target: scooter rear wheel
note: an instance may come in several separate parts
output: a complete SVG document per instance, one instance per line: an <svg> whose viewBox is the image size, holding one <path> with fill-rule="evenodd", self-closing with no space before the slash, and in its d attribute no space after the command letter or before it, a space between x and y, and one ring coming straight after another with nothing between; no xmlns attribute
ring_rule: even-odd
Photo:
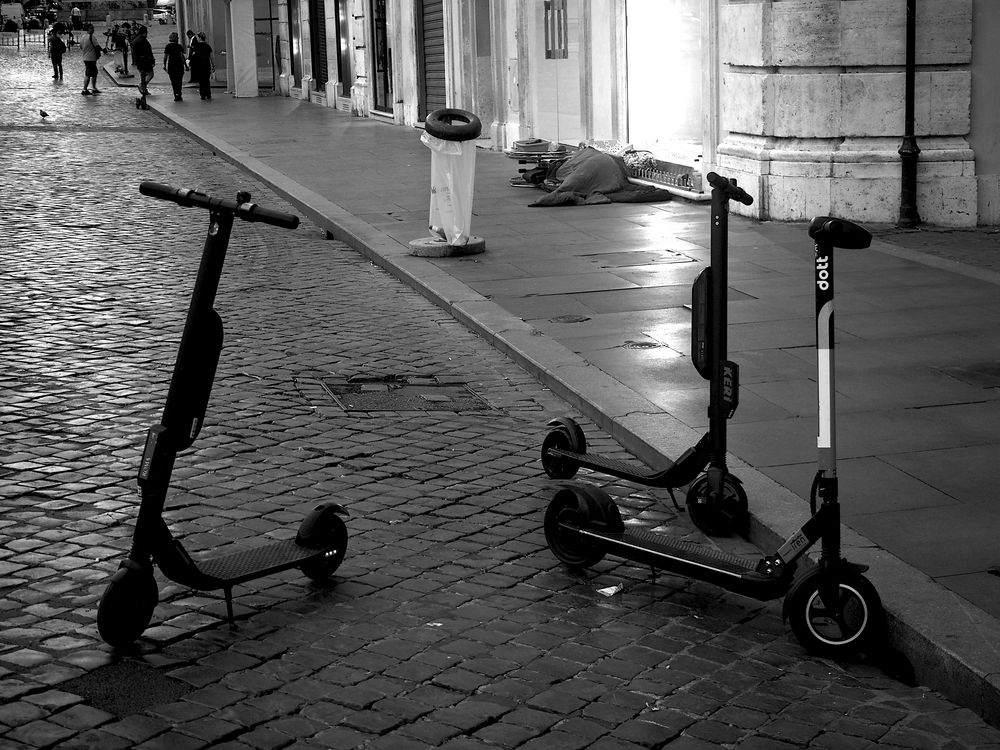
<svg viewBox="0 0 1000 750"><path fill-rule="evenodd" d="M749 522L748 498L741 482L734 476L727 473L723 479L722 496L718 498L711 498L709 490L709 481L707 475L703 475L690 485L686 498L686 504L690 518L697 528L707 535L718 537L730 536L735 533L745 536Z"/></svg>
<svg viewBox="0 0 1000 750"><path fill-rule="evenodd" d="M575 453L582 454L586 452L586 441L583 432L575 422L561 424L550 431L542 442L541 455L543 468L548 476L553 479L570 479L576 474L579 468L579 464L571 458L551 455L549 449L556 448Z"/></svg>
<svg viewBox="0 0 1000 750"><path fill-rule="evenodd" d="M158 600L158 592L151 564L144 564L127 558L112 577L99 603L97 614L98 631L104 641L114 648L126 648L139 638L148 626Z"/></svg>
<svg viewBox="0 0 1000 750"><path fill-rule="evenodd" d="M815 568L798 580L786 596L784 610L793 634L806 650L817 655L833 658L842 658L866 649L883 636L884 609L877 591L866 577L853 571L840 571L836 573L835 602L824 601L822 590L825 575Z"/></svg>
<svg viewBox="0 0 1000 750"><path fill-rule="evenodd" d="M316 582L322 582L328 579L339 567L345 557L348 535L346 525L342 519L334 513L330 512L322 516L322 528L312 528L312 535L311 546L321 546L328 549L323 555L309 560L300 565L300 569L307 577ZM324 539L322 543L318 543L317 539Z"/></svg>
<svg viewBox="0 0 1000 750"><path fill-rule="evenodd" d="M546 511L544 522L544 532L547 543L554 555L563 563L572 567L590 567L601 561L605 555L605 551L572 530L564 528L562 524L566 523L576 527L585 528L602 519L596 517L600 510L604 515L611 514L618 519L617 526L622 525L616 505L602 493L590 493L581 488L568 487L556 493ZM601 509L592 507L592 503L601 503Z"/></svg>

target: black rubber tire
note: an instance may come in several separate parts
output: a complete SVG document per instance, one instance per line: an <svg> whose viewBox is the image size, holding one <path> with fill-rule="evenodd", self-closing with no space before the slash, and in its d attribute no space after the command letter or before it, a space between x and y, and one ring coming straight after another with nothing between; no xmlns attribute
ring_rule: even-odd
<svg viewBox="0 0 1000 750"><path fill-rule="evenodd" d="M158 600L158 591L151 564L143 564L127 558L120 566L109 583L98 605L97 620L99 634L106 643L116 649L124 648L134 643L148 627Z"/></svg>
<svg viewBox="0 0 1000 750"><path fill-rule="evenodd" d="M819 593L823 574L817 569L813 569L801 577L787 594L784 609L793 634L803 647L812 654L835 659L847 658L876 644L884 637L884 611L878 592L866 577L853 571L838 572L838 600L835 613L829 612Z"/></svg>
<svg viewBox="0 0 1000 750"><path fill-rule="evenodd" d="M320 532L325 541L322 545L315 544L328 549L326 553L322 556L303 563L299 568L307 577L316 582L323 582L329 579L342 563L346 554L348 534L346 525L339 515L331 513L324 518L324 527Z"/></svg>
<svg viewBox="0 0 1000 750"><path fill-rule="evenodd" d="M425 131L430 135L442 140L453 141L467 141L477 139L482 131L481 120L474 114L465 110L450 108L442 108L429 113L424 120Z"/></svg>
<svg viewBox="0 0 1000 750"><path fill-rule="evenodd" d="M573 568L590 567L600 562L605 556L604 550L579 536L560 527L560 521L569 521L578 526L583 527L590 525L593 520L589 511L589 505L576 488L566 488L556 493L546 511L544 522L544 533L549 548L560 561ZM611 508L605 508L605 513L612 512L617 516L619 511L610 500Z"/></svg>
<svg viewBox="0 0 1000 750"><path fill-rule="evenodd" d="M691 484L686 496L686 504L689 516L696 527L708 536L719 537L731 536L735 533L744 536L748 533L749 519L748 499L741 482L731 474L726 474L723 480L723 496L720 501L711 501L709 497L709 484L707 475L704 474Z"/></svg>
<svg viewBox="0 0 1000 750"><path fill-rule="evenodd" d="M563 480L572 478L578 472L579 464L571 458L549 455L549 448L557 448L580 454L586 453L586 443L582 431L574 422L554 428L548 433L543 441L541 449L541 457L543 468L548 476L553 479Z"/></svg>

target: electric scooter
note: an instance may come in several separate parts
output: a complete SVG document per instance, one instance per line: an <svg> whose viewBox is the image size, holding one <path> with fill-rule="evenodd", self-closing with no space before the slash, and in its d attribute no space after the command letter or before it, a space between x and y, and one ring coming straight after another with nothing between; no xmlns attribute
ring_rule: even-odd
<svg viewBox="0 0 1000 750"><path fill-rule="evenodd" d="M883 609L877 591L863 574L868 566L850 563L841 556L838 484L836 469L833 301L834 287L833 248L858 249L868 248L872 237L863 227L832 217L817 217L811 222L808 233L815 242L815 282L818 386L818 468L810 493L811 517L772 554L748 559L645 530L626 529L614 501L601 489L585 485L567 485L556 493L547 509L544 522L546 541L558 559L573 567L593 566L609 553L682 576L711 583L733 592L762 601L785 597L783 613L797 639L810 652L838 658L876 643L883 633ZM796 577L797 562L816 541L822 542L818 563Z"/></svg>
<svg viewBox="0 0 1000 750"><path fill-rule="evenodd" d="M314 581L324 581L340 566L346 552L347 530L340 516L348 513L338 503L320 503L303 519L296 537L234 553L195 560L172 535L162 516L176 455L192 446L202 427L223 343L223 322L213 307L235 218L290 229L298 227L298 217L260 207L250 201L250 193L239 192L235 201L215 198L202 193L146 181L139 186L141 194L209 211L209 228L160 424L149 429L138 473L141 500L130 551L113 576L98 605L97 622L100 635L112 647L125 647L138 639L148 626L159 595L153 573L154 562L167 578L196 590L224 590L229 623L233 625L232 588L237 584L296 567Z"/></svg>
<svg viewBox="0 0 1000 750"><path fill-rule="evenodd" d="M739 393L739 366L727 358L728 217L730 199L751 206L753 198L732 181L712 172L705 177L711 186L711 264L702 271L692 284L692 333L691 356L697 372L709 382L709 430L696 445L688 449L675 461L652 471L645 470L633 463L587 452L586 436L574 419L565 416L547 423L552 428L543 441L541 453L543 469L552 479L571 479L581 467L649 486L668 489L676 507L673 489L690 485L686 497L688 513L696 526L709 536L725 536L735 532L745 535L748 530L749 517L747 496L739 479L728 471L726 464L726 423L737 410Z"/></svg>

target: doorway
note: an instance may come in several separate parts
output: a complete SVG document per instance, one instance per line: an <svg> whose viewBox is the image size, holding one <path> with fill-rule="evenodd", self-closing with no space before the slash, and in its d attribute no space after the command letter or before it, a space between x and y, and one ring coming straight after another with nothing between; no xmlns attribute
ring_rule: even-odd
<svg viewBox="0 0 1000 750"><path fill-rule="evenodd" d="M275 31L278 23L278 19L274 10L272 0L265 3L257 0L255 7L254 30L258 86L261 91L271 91L275 89L277 84L277 77L280 73L280 50L276 45Z"/></svg>
<svg viewBox="0 0 1000 750"><path fill-rule="evenodd" d="M706 64L703 54L702 0L627 0L628 140L637 148L652 151L657 158L689 166L704 153L704 106L702 86Z"/></svg>
<svg viewBox="0 0 1000 750"><path fill-rule="evenodd" d="M373 74L372 101L372 110L384 114L393 114L392 67L392 54L388 24L386 4L386 0L372 0L371 13L371 33L373 52L372 56Z"/></svg>

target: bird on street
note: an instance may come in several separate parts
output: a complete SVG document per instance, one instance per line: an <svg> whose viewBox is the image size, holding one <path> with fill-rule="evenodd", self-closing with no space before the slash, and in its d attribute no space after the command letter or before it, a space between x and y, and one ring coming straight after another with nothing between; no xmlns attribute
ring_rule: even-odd
<svg viewBox="0 0 1000 750"><path fill-rule="evenodd" d="M40 109L39 112L40 115L43 120L49 116L47 112L43 110Z"/></svg>

